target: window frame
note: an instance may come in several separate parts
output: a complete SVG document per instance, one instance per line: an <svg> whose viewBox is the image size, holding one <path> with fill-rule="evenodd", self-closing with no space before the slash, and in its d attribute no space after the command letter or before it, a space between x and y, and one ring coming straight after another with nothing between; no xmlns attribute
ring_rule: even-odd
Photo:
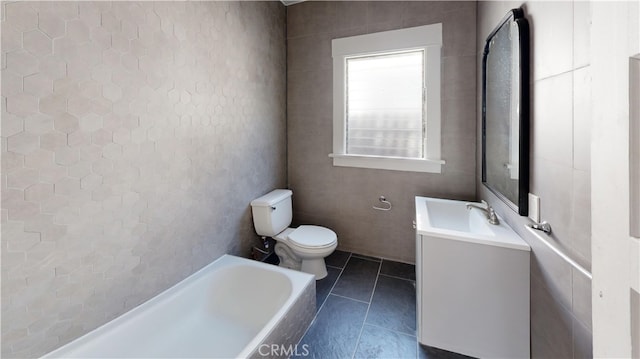
<svg viewBox="0 0 640 359"><path fill-rule="evenodd" d="M441 173L444 162L441 158L441 68L442 23L335 39L332 40L333 74L333 152L329 156L333 158L333 166L367 168L402 171ZM425 119L426 135L423 142L424 150L424 158L419 159L413 158L358 155L346 154L346 59L350 57L358 57L370 55L377 55L412 50L424 50L424 56L425 111Z"/></svg>

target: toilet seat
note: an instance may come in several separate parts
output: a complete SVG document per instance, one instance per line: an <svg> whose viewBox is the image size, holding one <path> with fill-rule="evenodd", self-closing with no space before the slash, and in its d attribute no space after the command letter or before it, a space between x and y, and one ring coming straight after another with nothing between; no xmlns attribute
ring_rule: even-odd
<svg viewBox="0 0 640 359"><path fill-rule="evenodd" d="M337 240L337 235L331 230L324 227L312 225L302 225L291 232L287 237L292 244L298 247L306 249L320 249L330 247L336 244Z"/></svg>

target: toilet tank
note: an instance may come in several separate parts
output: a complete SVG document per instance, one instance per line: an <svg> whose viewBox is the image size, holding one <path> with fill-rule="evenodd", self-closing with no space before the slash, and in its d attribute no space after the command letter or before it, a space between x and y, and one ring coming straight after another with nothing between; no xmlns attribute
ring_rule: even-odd
<svg viewBox="0 0 640 359"><path fill-rule="evenodd" d="M258 235L263 236L272 237L286 229L292 223L292 191L284 189L276 189L252 201L251 203L253 219L255 229Z"/></svg>

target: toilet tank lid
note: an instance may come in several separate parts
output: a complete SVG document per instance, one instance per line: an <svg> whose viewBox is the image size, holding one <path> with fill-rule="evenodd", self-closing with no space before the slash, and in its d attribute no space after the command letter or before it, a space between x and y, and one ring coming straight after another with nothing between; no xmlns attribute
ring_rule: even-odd
<svg viewBox="0 0 640 359"><path fill-rule="evenodd" d="M292 191L287 189L276 189L256 199L251 202L251 206L271 206L287 198L292 196Z"/></svg>

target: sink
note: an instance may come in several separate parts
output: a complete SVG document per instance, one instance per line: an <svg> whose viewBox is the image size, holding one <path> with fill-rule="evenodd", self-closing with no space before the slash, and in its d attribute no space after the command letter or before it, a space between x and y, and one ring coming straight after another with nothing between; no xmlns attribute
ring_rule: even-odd
<svg viewBox="0 0 640 359"><path fill-rule="evenodd" d="M416 229L418 234L435 236L450 239L524 250L530 250L529 246L501 219L498 225L489 224L484 211L476 208L467 209L467 204L473 204L483 207L481 203L424 197L416 197Z"/></svg>
<svg viewBox="0 0 640 359"><path fill-rule="evenodd" d="M426 219L431 227L444 230L468 233L473 233L488 236L493 236L494 232L492 231L484 213L479 209L475 208L467 209L466 204L472 202L467 202L430 198L425 199L426 214Z"/></svg>

